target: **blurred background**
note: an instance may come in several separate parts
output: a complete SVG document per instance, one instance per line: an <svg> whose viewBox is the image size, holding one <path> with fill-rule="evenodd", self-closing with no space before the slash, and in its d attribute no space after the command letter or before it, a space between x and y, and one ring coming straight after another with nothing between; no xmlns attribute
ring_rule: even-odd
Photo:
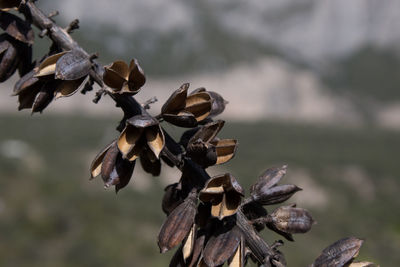
<svg viewBox="0 0 400 267"><path fill-rule="evenodd" d="M400 197L399 133L400 127L400 2L396 0L335 0L284 0L276 1L254 0L200 0L141 1L115 0L57 1L41 0L36 4L47 12L59 10L61 14L54 19L64 27L73 19L79 18L81 28L72 35L89 52L99 52L101 62L107 64L117 59L138 59L147 76L147 82L136 98L143 102L153 96L159 98L150 111L156 115L169 95L184 82L190 82L192 89L203 86L224 96L230 102L221 118L227 121L220 136L239 139L239 148L234 159L225 165L209 168L212 175L230 171L247 190L263 170L269 167L289 164L289 170L282 183L293 183L303 188L288 202L309 209L318 223L309 233L295 236L295 242L286 242L282 249L290 266L305 266L313 261L326 246L343 237L352 235L366 239L358 259L377 262L383 266L397 266L400 261ZM0 202L0 266L166 266L174 251L160 256L156 241L159 229L165 217L160 208L163 189L166 185L179 179L179 172L164 165L161 177L152 177L144 173L138 163L129 186L116 195L113 190L104 190L101 179L89 181L89 165L96 154L118 134L115 129L122 114L106 97L96 105L91 102L95 92L57 100L40 115L31 116L28 110L17 112L17 97L10 97L17 76L0 86ZM35 55L39 58L46 50L49 42L36 38ZM282 238L267 230L263 235L269 243ZM166 124L166 129L176 136L182 131Z"/></svg>

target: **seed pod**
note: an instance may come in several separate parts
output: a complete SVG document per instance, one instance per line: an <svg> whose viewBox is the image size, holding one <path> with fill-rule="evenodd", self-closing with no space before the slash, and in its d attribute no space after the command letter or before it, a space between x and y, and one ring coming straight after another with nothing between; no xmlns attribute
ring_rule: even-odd
<svg viewBox="0 0 400 267"><path fill-rule="evenodd" d="M154 157L158 159L161 152L164 147L165 143L164 133L159 125L157 120L150 116L144 115L138 115L131 118L126 121L126 126L122 132L118 140L118 147L124 158L126 158L132 161L139 157L141 152L145 146L151 151Z"/></svg>
<svg viewBox="0 0 400 267"><path fill-rule="evenodd" d="M144 73L136 59L131 60L129 67L124 61L115 61L110 65L105 67L105 70L103 76L104 83L111 88L116 92L121 93L136 94L145 83L146 79Z"/></svg>
<svg viewBox="0 0 400 267"><path fill-rule="evenodd" d="M187 150L187 154L191 159L204 168L216 164L217 160L217 156L216 147L210 144L205 143L201 140L197 140L188 144Z"/></svg>
<svg viewBox="0 0 400 267"><path fill-rule="evenodd" d="M353 237L344 238L335 242L323 250L321 254L314 262L310 267L339 267L344 266L356 257L358 254L364 240Z"/></svg>
<svg viewBox="0 0 400 267"><path fill-rule="evenodd" d="M212 141L211 144L213 144L216 148L216 155L217 157L216 164L222 164L228 161L234 157L237 147L238 144L237 140L231 139L224 139L222 140Z"/></svg>
<svg viewBox="0 0 400 267"><path fill-rule="evenodd" d="M83 89L91 83L89 74L88 76L80 78L76 80L70 80L61 82L57 88L55 94L55 99L57 99L63 97L68 97Z"/></svg>
<svg viewBox="0 0 400 267"><path fill-rule="evenodd" d="M258 202L263 205L271 205L281 203L287 200L295 193L301 190L303 190L295 185L281 185L279 186L274 186L265 190L266 191L260 191L254 192L251 196L253 200ZM262 190L266 188L261 188L261 190Z"/></svg>
<svg viewBox="0 0 400 267"><path fill-rule="evenodd" d="M55 78L51 76L54 75L56 70L57 61L64 55L67 53L68 53L68 51L64 51L59 53L51 55L44 59L37 68L35 68L37 73L36 73L35 77L43 77L50 76L53 78Z"/></svg>
<svg viewBox="0 0 400 267"><path fill-rule="evenodd" d="M158 243L161 254L171 249L176 246L180 243L186 238L189 233L194 222L196 211L196 198L195 194L190 194L185 200L185 201L172 211L162 226L158 238Z"/></svg>
<svg viewBox="0 0 400 267"><path fill-rule="evenodd" d="M105 154L102 160L101 169L101 176L104 182L106 187L119 183L119 181L118 176L114 174L112 176L112 173L114 170L119 152L119 151L115 141L108 149L105 153Z"/></svg>
<svg viewBox="0 0 400 267"><path fill-rule="evenodd" d="M250 193L252 195L261 195L267 190L278 183L286 173L287 165L283 165L282 167L278 168L270 168L265 171L258 179L256 183L251 186Z"/></svg>
<svg viewBox="0 0 400 267"><path fill-rule="evenodd" d="M196 238L197 227L198 226L194 223L188 235L183 243L182 251L183 257L185 262L187 262L188 258L191 256L193 251Z"/></svg>
<svg viewBox="0 0 400 267"><path fill-rule="evenodd" d="M187 92L189 84L184 84L178 89L173 93L163 106L161 112L164 119L165 120L175 125L182 127L193 127L197 126L198 122L204 120L209 115L211 108L212 101L210 95L206 92L198 92L194 94L188 96Z"/></svg>
<svg viewBox="0 0 400 267"><path fill-rule="evenodd" d="M210 237L204 249L203 256L204 262L209 266L216 266L221 265L234 255L241 241L241 236L240 231L235 225L232 229L225 231L221 233L217 233Z"/></svg>
<svg viewBox="0 0 400 267"><path fill-rule="evenodd" d="M243 236L241 234L241 239L238 247L232 258L229 261L229 267L244 267L245 265L245 241Z"/></svg>
<svg viewBox="0 0 400 267"><path fill-rule="evenodd" d="M208 181L203 190L200 191L199 198L202 202L211 202L212 206L211 211L211 215L221 220L226 217L236 214L240 204L242 196L244 195L244 191L234 177L228 173L226 174L213 177Z"/></svg>
<svg viewBox="0 0 400 267"><path fill-rule="evenodd" d="M218 120L206 124L197 131L195 133L190 139L188 143L193 142L199 139L206 143L211 142L216 136L220 131L224 125L225 122L222 120Z"/></svg>
<svg viewBox="0 0 400 267"><path fill-rule="evenodd" d="M160 159L155 158L153 153L147 148L146 147L141 151L140 156L140 162L142 167L144 171L153 175L154 176L159 176L161 171L161 163Z"/></svg>
<svg viewBox="0 0 400 267"><path fill-rule="evenodd" d="M167 186L164 190L165 191L164 196L162 202L162 210L168 215L180 204L183 202L183 198L182 198L180 185L179 183L175 183Z"/></svg>
<svg viewBox="0 0 400 267"><path fill-rule="evenodd" d="M36 96L34 101L32 105L32 113L39 112L43 112L44 109L50 104L54 97L54 91L58 84L58 81L49 81L45 83L44 83L39 92Z"/></svg>
<svg viewBox="0 0 400 267"><path fill-rule="evenodd" d="M203 231L198 231L196 237L193 248L192 253L189 264L186 266L191 267L197 267L200 259L200 257L203 251L205 240L205 232Z"/></svg>
<svg viewBox="0 0 400 267"><path fill-rule="evenodd" d="M34 43L34 33L29 23L14 15L6 12L0 12L0 27L8 34L17 40L31 45Z"/></svg>
<svg viewBox="0 0 400 267"><path fill-rule="evenodd" d="M314 222L312 218L310 213L306 210L301 208L297 208L290 206L284 206L278 208L272 213L267 216L268 224L272 224L275 228L283 232L292 234L299 233L304 233L309 231Z"/></svg>
<svg viewBox="0 0 400 267"><path fill-rule="evenodd" d="M116 193L123 188L128 185L132 176L136 161L131 162L125 159L123 159L121 154L118 154L118 155L115 168L111 176L111 180L112 180L116 179L112 176L114 175L118 176L119 183L115 185L115 189Z"/></svg>
<svg viewBox="0 0 400 267"><path fill-rule="evenodd" d="M90 168L91 178L89 179L92 179L97 176L101 174L103 160L108 150L116 144L116 139L109 144L98 154L97 154L95 158L92 162Z"/></svg>
<svg viewBox="0 0 400 267"><path fill-rule="evenodd" d="M57 60L55 72L55 78L63 80L76 80L88 75L91 68L91 63L88 56L81 51L76 49L66 53Z"/></svg>
<svg viewBox="0 0 400 267"><path fill-rule="evenodd" d="M229 103L225 100L224 100L222 96L217 93L212 91L208 91L208 94L211 96L212 100L212 107L209 115L210 117L214 117L220 114L225 110L226 104L228 104Z"/></svg>
<svg viewBox="0 0 400 267"><path fill-rule="evenodd" d="M1 34L0 37L0 82L4 82L14 74L17 68L19 62L19 58L17 48L13 43L12 38L11 38L6 34Z"/></svg>

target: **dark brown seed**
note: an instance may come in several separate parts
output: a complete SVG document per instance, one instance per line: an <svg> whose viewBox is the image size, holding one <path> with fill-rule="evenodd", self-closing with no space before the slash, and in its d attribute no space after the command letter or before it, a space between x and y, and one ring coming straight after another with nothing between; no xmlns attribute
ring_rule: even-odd
<svg viewBox="0 0 400 267"><path fill-rule="evenodd" d="M57 60L55 72L55 78L63 80L76 80L88 75L91 68L91 63L87 55L85 55L82 51L78 50L73 50L62 56Z"/></svg>
<svg viewBox="0 0 400 267"><path fill-rule="evenodd" d="M271 205L281 203L287 200L294 194L302 189L298 187L295 185L282 185L278 186L274 186L270 188L265 191L260 192L260 191L256 192L252 195L253 201L257 201L263 205ZM261 190L263 189L265 188L261 188Z"/></svg>
<svg viewBox="0 0 400 267"><path fill-rule="evenodd" d="M158 243L161 253L163 253L171 249L176 246L180 243L186 238L189 233L194 222L196 211L196 198L195 194L190 194L185 200L185 201L172 211L162 226L158 238Z"/></svg>
<svg viewBox="0 0 400 267"><path fill-rule="evenodd" d="M204 249L203 256L204 262L209 266L217 266L222 264L228 260L229 258L233 256L239 245L241 240L241 236L240 232L236 226L231 229L227 231L212 236L208 241Z"/></svg>
<svg viewBox="0 0 400 267"><path fill-rule="evenodd" d="M364 240L353 237L344 238L335 242L323 250L322 253L315 261L311 266L314 267L340 267L344 266L357 256Z"/></svg>
<svg viewBox="0 0 400 267"><path fill-rule="evenodd" d="M293 234L298 233L304 233L309 231L314 223L310 213L306 210L301 208L297 208L290 206L285 206L277 208L273 213L268 215L269 224L270 223L280 231Z"/></svg>
<svg viewBox="0 0 400 267"><path fill-rule="evenodd" d="M286 173L287 165L283 165L282 167L278 168L270 168L268 169L260 176L255 184L253 184L250 190L251 195L256 194L260 194L278 183Z"/></svg>
<svg viewBox="0 0 400 267"><path fill-rule="evenodd" d="M0 27L8 34L17 40L28 44L33 44L34 42L34 33L29 23L14 15L3 11L0 11Z"/></svg>

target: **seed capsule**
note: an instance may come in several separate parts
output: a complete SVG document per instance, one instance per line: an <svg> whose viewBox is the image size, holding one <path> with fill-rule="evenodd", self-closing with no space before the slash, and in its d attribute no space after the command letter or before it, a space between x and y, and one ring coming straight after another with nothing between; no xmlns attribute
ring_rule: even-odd
<svg viewBox="0 0 400 267"><path fill-rule="evenodd" d="M104 83L111 88L117 93L121 93L136 94L145 83L146 79L144 73L136 59L131 60L129 67L124 61L115 61L110 65L105 67L105 70L103 76Z"/></svg>
<svg viewBox="0 0 400 267"><path fill-rule="evenodd" d="M273 213L267 215L268 223L273 225L277 229L283 232L292 234L299 233L304 233L309 231L314 222L312 218L310 213L306 210L301 208L297 208L290 206L285 206L277 208Z"/></svg>
<svg viewBox="0 0 400 267"><path fill-rule="evenodd" d="M287 165L283 165L282 167L278 168L270 168L268 169L260 176L255 184L253 184L250 190L251 195L260 195L267 190L278 183L286 173Z"/></svg>
<svg viewBox="0 0 400 267"><path fill-rule="evenodd" d="M75 80L79 79L88 75L91 68L91 63L87 55L79 50L73 50L60 57L57 61L55 71L55 78L63 80Z"/></svg>
<svg viewBox="0 0 400 267"><path fill-rule="evenodd" d="M258 202L263 205L271 205L281 203L287 200L294 194L302 189L298 187L295 185L281 185L279 186L274 186L270 188L266 189L265 187L260 188L260 190L255 192L251 195L253 200ZM266 191L261 191L261 190L265 190Z"/></svg>
<svg viewBox="0 0 400 267"><path fill-rule="evenodd" d="M7 12L0 12L0 27L9 35L21 42L32 45L34 42L34 33L29 23L23 20L17 16Z"/></svg>
<svg viewBox="0 0 400 267"><path fill-rule="evenodd" d="M364 240L353 237L348 237L350 238L345 238L337 241L329 246L323 250L321 254L315 261L311 266L314 267L339 267L344 266L357 256Z"/></svg>
<svg viewBox="0 0 400 267"><path fill-rule="evenodd" d="M4 82L5 81L12 76L15 72L19 63L19 59L17 47L13 44L13 41L11 37L10 38L7 34L3 34L1 35L0 36L0 82Z"/></svg>
<svg viewBox="0 0 400 267"><path fill-rule="evenodd" d="M195 194L190 194L183 203L182 203L171 212L162 226L158 238L158 243L161 253L163 253L171 249L181 243L188 235L191 229L194 222L196 211L196 198Z"/></svg>

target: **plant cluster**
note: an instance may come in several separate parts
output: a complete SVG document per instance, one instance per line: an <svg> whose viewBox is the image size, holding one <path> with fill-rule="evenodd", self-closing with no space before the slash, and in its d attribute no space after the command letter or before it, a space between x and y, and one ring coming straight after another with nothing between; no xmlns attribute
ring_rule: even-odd
<svg viewBox="0 0 400 267"><path fill-rule="evenodd" d="M157 116L151 116L147 111L152 101L141 105L134 98L146 81L144 73L136 59L131 60L129 65L123 61L116 61L104 67L96 61L97 54L90 55L75 42L69 34L78 27L78 20L73 21L65 30L58 26L51 17L55 14L46 15L31 1L0 1L0 27L5 31L0 36L0 82L4 81L11 77L17 69L21 78L14 86L14 95L18 96L19 109L31 109L32 113L41 112L55 99L71 96L79 91L83 93L93 90L94 82L100 86L94 102L98 102L103 95L110 96L125 114L117 128L119 133L95 158L90 166L91 178L101 176L106 187L114 186L117 192L129 183L138 159L145 171L155 176L160 175L163 163L178 168L182 174L178 182L166 186L161 208L167 215L158 235L158 245L162 253L177 248L169 266L222 266L225 262L232 266L245 266L250 260L261 266L286 266L285 256L278 248L284 244L281 239L269 245L258 233L265 229L276 232L288 241L293 241L293 234L309 232L315 221L307 210L291 205L281 206L272 211L267 209L268 205L281 204L301 189L293 184L279 184L286 172L287 166L267 169L251 187L250 194L246 197L243 189L234 176L228 173L210 177L205 169L212 166L225 163L234 157L239 143L234 139L219 139L218 134L226 122L214 118L224 111L227 102L218 93L201 88L189 92L189 84L184 84L172 93ZM351 237L339 240L324 250L311 266L376 266L367 262L353 263L363 242L360 238ZM46 36L52 41L48 53L36 61L32 61L32 47L34 40L32 24L39 29L41 38ZM180 141L175 141L162 126L162 122L189 129L182 134ZM14 10L24 15L24 19L15 14Z"/></svg>

